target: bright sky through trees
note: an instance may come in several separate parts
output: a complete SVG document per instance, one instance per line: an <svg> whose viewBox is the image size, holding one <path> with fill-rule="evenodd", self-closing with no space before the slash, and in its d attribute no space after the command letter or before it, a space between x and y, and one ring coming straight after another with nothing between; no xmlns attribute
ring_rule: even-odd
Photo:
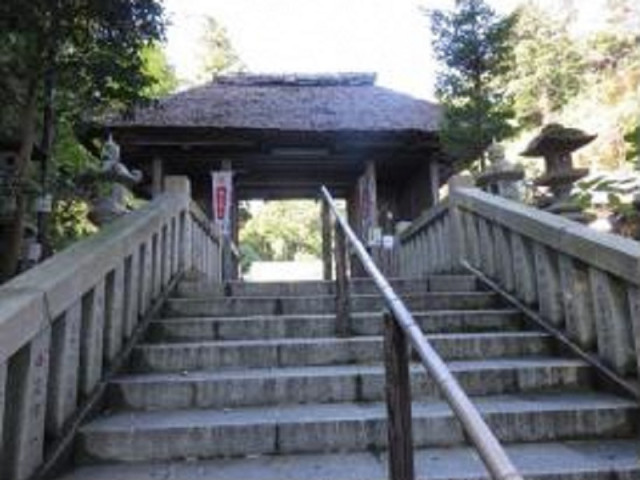
<svg viewBox="0 0 640 480"><path fill-rule="evenodd" d="M232 43L250 72L298 71L303 72L338 71L378 71L378 83L422 98L432 98L435 66L432 61L428 20L418 7L435 8L447 8L453 4L453 0L164 0L172 23L168 33L168 55L181 80L192 81L197 77L200 53L198 48L205 15L212 15L227 27ZM581 28L588 29L603 20L601 13L605 0L577 0L575 4L579 7ZM520 0L489 0L499 12L510 12ZM561 8L564 0L538 0L548 8Z"/></svg>

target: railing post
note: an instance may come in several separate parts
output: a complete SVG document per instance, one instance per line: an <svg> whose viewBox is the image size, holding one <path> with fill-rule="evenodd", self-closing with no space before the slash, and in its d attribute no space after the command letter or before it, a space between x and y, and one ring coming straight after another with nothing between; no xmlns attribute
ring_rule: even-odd
<svg viewBox="0 0 640 480"><path fill-rule="evenodd" d="M82 316L82 301L78 300L66 310L63 318L58 320L53 326L51 347L49 397L47 404L47 432L54 437L62 433L65 423L73 414L77 406L78 394L78 382L80 355L80 339Z"/></svg>
<svg viewBox="0 0 640 480"><path fill-rule="evenodd" d="M559 268L560 288L562 295L565 328L569 337L585 350L593 349L596 344L596 336L594 315L588 267L584 264L580 267L577 261L565 254L559 254L558 261Z"/></svg>
<svg viewBox="0 0 640 480"><path fill-rule="evenodd" d="M615 279L605 271L593 267L588 270L593 299L594 315L597 338L598 353L618 374L625 375L633 373L636 363L633 334L631 325L627 320L630 316L626 289L623 283Z"/></svg>
<svg viewBox="0 0 640 480"><path fill-rule="evenodd" d="M25 480L31 476L43 460L45 437L45 418L51 332L50 327L42 330L18 353L13 357L12 368L9 372L8 387L8 399L5 416L8 423L6 432L4 432L6 457L2 459L2 473L4 477L13 480Z"/></svg>
<svg viewBox="0 0 640 480"><path fill-rule="evenodd" d="M349 294L349 290L347 274L347 260L346 239L339 225L336 221L335 228L336 282L336 333L340 336L346 336L349 332L349 319L350 315Z"/></svg>
<svg viewBox="0 0 640 480"><path fill-rule="evenodd" d="M387 410L387 428L389 455L389 480L414 480L414 473L411 400L411 392L407 342L403 332L391 313L385 311L384 318L384 354L386 385L385 389Z"/></svg>
<svg viewBox="0 0 640 480"><path fill-rule="evenodd" d="M120 265L107 275L105 286L105 313L104 352L105 362L108 366L114 360L122 348L123 341L124 337L123 332L124 327L123 320L124 292L124 267Z"/></svg>
<svg viewBox="0 0 640 480"><path fill-rule="evenodd" d="M461 211L458 205L458 200L456 196L456 190L459 188L470 187L472 184L471 178L457 175L450 178L448 183L449 191L449 203L450 215L449 234L451 257L451 266L453 272L459 272L463 270L462 265L462 261L465 257L465 245L464 234Z"/></svg>
<svg viewBox="0 0 640 480"><path fill-rule="evenodd" d="M140 269L139 265L140 253L140 247L134 248L129 258L125 263L125 321L124 325L125 337L128 339L132 334L138 321L138 306L140 283Z"/></svg>
<svg viewBox="0 0 640 480"><path fill-rule="evenodd" d="M179 242L178 253L179 257L178 264L178 268L184 271L188 271L192 267L191 258L191 227L192 220L189 213L189 207L191 199L191 186L188 177L184 176L167 176L164 180L164 187L166 192L183 196L185 203L185 211L178 216L178 227L179 231L177 235L177 241Z"/></svg>
<svg viewBox="0 0 640 480"><path fill-rule="evenodd" d="M325 201L321 201L321 217L322 239L323 278L323 280L328 281L332 280L332 264L331 253L332 249L331 226L331 216L329 207Z"/></svg>
<svg viewBox="0 0 640 480"><path fill-rule="evenodd" d="M80 393L85 397L89 396L102 377L103 357L105 298L105 282L102 278L82 299L82 321L80 355Z"/></svg>

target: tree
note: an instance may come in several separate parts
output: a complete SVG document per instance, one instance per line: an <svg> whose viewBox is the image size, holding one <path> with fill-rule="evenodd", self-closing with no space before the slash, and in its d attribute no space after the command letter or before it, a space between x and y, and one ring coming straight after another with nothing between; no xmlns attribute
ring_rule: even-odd
<svg viewBox="0 0 640 480"><path fill-rule="evenodd" d="M202 46L204 53L202 59L202 64L201 68L203 77L208 80L223 73L244 71L246 67L235 50L229 37L227 29L222 25L213 17L206 17L205 32L201 39Z"/></svg>
<svg viewBox="0 0 640 480"><path fill-rule="evenodd" d="M520 125L529 128L537 127L552 120L552 114L558 111L580 92L583 82L585 62L577 45L569 36L567 23L554 19L533 3L529 2L518 10L516 23L512 32L513 36L515 59L514 68L508 71L504 80L515 100L516 117Z"/></svg>
<svg viewBox="0 0 640 480"><path fill-rule="evenodd" d="M626 156L627 160L634 163L637 170L640 170L640 123L631 130L624 136L625 140L628 145L627 150L627 154Z"/></svg>
<svg viewBox="0 0 640 480"><path fill-rule="evenodd" d="M453 11L431 11L433 43L436 58L443 65L436 78L436 94L443 107L443 120L441 126L441 136L446 152L465 162L480 158L482 163L482 153L493 140L503 140L515 130L509 121L513 118L512 103L504 84L498 81L508 70L512 64L512 47L509 37L515 21L514 16L500 17L482 0L457 0Z"/></svg>
<svg viewBox="0 0 640 480"><path fill-rule="evenodd" d="M140 53L142 60L142 70L145 75L153 81L143 89L142 93L145 98L154 99L160 98L174 92L177 88L179 83L174 69L169 63L161 44L155 42L144 47Z"/></svg>
<svg viewBox="0 0 640 480"><path fill-rule="evenodd" d="M636 0L607 0L606 4L609 15L606 22L612 27L619 30L621 29L624 33L635 33L636 35L640 34L640 6Z"/></svg>
<svg viewBox="0 0 640 480"><path fill-rule="evenodd" d="M18 137L20 147L15 167L15 182L19 187L15 193L16 209L3 242L4 248L0 255L0 280L6 279L16 272L29 200L22 186L28 182L31 155L38 131L38 114L44 94L45 113L42 126L45 158L49 156L54 134L54 123L62 117L54 115L54 104L63 107L67 118L77 118L112 107L126 108L144 98L144 89L153 81L143 70L142 48L162 39L165 25L162 7L158 0L33 0L26 2L19 0L4 0L0 5L0 88L8 94L8 100L0 104L0 120L2 128Z"/></svg>

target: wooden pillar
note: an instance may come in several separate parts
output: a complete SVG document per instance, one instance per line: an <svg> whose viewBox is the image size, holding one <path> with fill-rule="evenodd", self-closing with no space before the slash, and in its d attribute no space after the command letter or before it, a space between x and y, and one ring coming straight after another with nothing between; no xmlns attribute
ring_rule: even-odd
<svg viewBox="0 0 640 480"><path fill-rule="evenodd" d="M367 200L370 203L367 207L368 214L370 217L370 228L376 228L379 226L378 221L378 210L377 179L375 161L369 161L366 166L365 173L365 181L368 185L369 193ZM369 231L364 233L368 235Z"/></svg>
<svg viewBox="0 0 640 480"><path fill-rule="evenodd" d="M152 163L152 196L155 197L162 193L163 189L163 160L158 157L154 157Z"/></svg>
<svg viewBox="0 0 640 480"><path fill-rule="evenodd" d="M350 314L349 309L350 305L349 300L349 287L347 275L347 252L345 235L337 222L335 228L336 275L336 332L338 336L346 336L349 332L349 318Z"/></svg>
<svg viewBox="0 0 640 480"><path fill-rule="evenodd" d="M407 343L404 333L391 314L387 312L384 316L384 355L386 384L385 388L387 411L387 426L389 457L389 480L414 480L414 473L411 398L410 378Z"/></svg>
<svg viewBox="0 0 640 480"><path fill-rule="evenodd" d="M331 215L329 207L326 201L321 201L321 217L322 239L323 276L324 281L330 281L332 278L332 246L331 223Z"/></svg>
<svg viewBox="0 0 640 480"><path fill-rule="evenodd" d="M235 205L237 196L234 188L232 188L231 196L230 217L230 226L228 236L225 236L222 252L222 262L223 280L228 281L237 279L237 263L232 251L231 244L234 238L235 226L237 222ZM232 164L231 160L226 159L222 161L221 168L222 171L232 171Z"/></svg>
<svg viewBox="0 0 640 480"><path fill-rule="evenodd" d="M430 186L431 200L431 206L435 206L440 202L439 193L440 180L439 175L440 165L437 160L432 160L429 165Z"/></svg>
<svg viewBox="0 0 640 480"><path fill-rule="evenodd" d="M360 236L360 213L358 209L358 188L356 183L350 190L347 197L346 202L346 207L347 219L350 226L356 235Z"/></svg>
<svg viewBox="0 0 640 480"><path fill-rule="evenodd" d="M234 244L239 248L239 203L237 193L235 190L235 183L232 193L231 218L232 236ZM233 265L232 278L236 281L239 277L240 266L239 263L239 257L234 255L232 258Z"/></svg>
<svg viewBox="0 0 640 480"><path fill-rule="evenodd" d="M377 189L376 170L374 161L368 161L365 166L365 170L358 180L355 186L353 198L354 202L353 209L355 213L355 219L356 227L354 230L370 253L374 253L369 243L371 230L378 227L378 212ZM366 272L358 260L354 259L351 270L352 277L367 277Z"/></svg>

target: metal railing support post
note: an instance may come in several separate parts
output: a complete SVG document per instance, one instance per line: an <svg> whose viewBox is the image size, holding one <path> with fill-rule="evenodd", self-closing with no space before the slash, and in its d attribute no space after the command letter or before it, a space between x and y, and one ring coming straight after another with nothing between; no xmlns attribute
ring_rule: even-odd
<svg viewBox="0 0 640 480"><path fill-rule="evenodd" d="M414 471L411 394L408 346L404 332L390 312L386 311L384 315L384 352L385 374L385 388L387 412L387 431L389 454L389 480L414 480Z"/></svg>
<svg viewBox="0 0 640 480"><path fill-rule="evenodd" d="M335 228L336 280L336 332L338 336L346 336L349 332L350 303L349 302L349 287L347 275L347 256L346 239L338 223L336 223Z"/></svg>
<svg viewBox="0 0 640 480"><path fill-rule="evenodd" d="M395 292L387 280L373 261L363 245L346 221L339 213L329 192L324 185L321 189L324 199L329 205L336 220L337 243L336 250L343 253L336 258L346 258L346 242L347 240L377 287L387 307L393 316L393 320L402 331L412 346L421 362L462 425L470 441L477 450L489 473L494 480L524 480L509 458L496 436L488 426L477 409L466 394L441 358L424 335L421 329L404 303ZM340 234L344 234L344 238L340 238Z"/></svg>
<svg viewBox="0 0 640 480"><path fill-rule="evenodd" d="M328 281L332 280L332 240L331 217L331 213L329 207L325 201L321 201L321 218L322 240L322 251L323 273L323 280Z"/></svg>

